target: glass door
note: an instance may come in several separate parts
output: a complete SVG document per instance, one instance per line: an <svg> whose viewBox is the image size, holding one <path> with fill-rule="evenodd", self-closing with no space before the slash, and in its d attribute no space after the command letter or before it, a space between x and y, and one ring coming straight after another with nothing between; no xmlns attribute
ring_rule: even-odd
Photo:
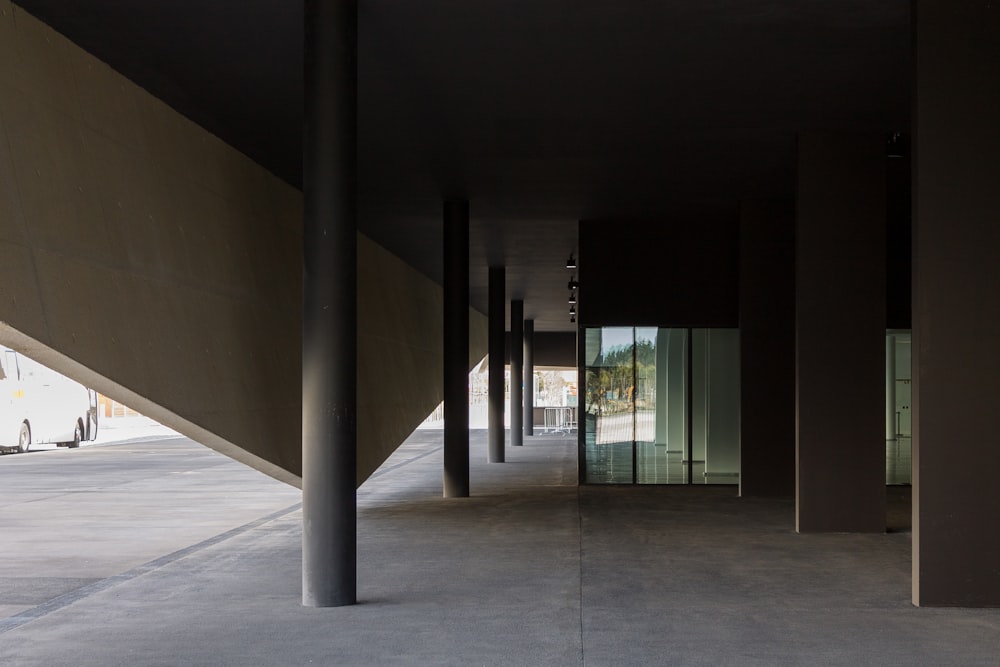
<svg viewBox="0 0 1000 667"><path fill-rule="evenodd" d="M584 354L585 376L585 470L584 481L588 483L635 484L635 382L634 378L635 358L635 333L632 327L586 328Z"/></svg>

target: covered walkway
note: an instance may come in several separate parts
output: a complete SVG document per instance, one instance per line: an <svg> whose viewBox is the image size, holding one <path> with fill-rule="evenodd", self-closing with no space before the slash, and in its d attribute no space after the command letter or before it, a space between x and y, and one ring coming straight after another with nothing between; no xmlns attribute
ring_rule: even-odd
<svg viewBox="0 0 1000 667"><path fill-rule="evenodd" d="M523 448L507 448L507 463L486 465L486 431L472 432L472 498L441 499L441 433L418 430L359 491L359 605L320 609L300 606L301 522L295 490L182 439L128 450L163 465L140 480L119 478L136 489L92 483L109 456L124 457L111 446L4 458L5 484L14 466L47 466L55 492L66 493L74 467L92 461L91 482L46 525L51 543L71 539L82 558L58 563L59 572L43 571L51 565L7 558L0 624L0 664L9 665L384 665L921 664L994 664L1000 652L1000 610L914 608L910 602L910 534L905 528L882 535L795 535L792 501L739 500L733 487L576 487L576 438L556 435L527 438ZM130 496L136 501L130 531L113 539L61 529L74 523L96 527L103 518L120 518ZM23 488L19 534L27 534L32 504L48 502L42 488ZM168 516L186 517L172 544L149 545L150 535L172 536ZM136 566L137 539L157 555ZM213 530L195 535L196 517L215 522ZM18 590L31 591L37 598L11 605ZM122 559L113 548L116 539L133 560ZM156 487L173 489L160 500L151 495ZM212 513L232 513L233 528ZM44 578L54 596L38 596ZM184 464L168 466L171 449ZM75 578L80 587L57 587Z"/></svg>

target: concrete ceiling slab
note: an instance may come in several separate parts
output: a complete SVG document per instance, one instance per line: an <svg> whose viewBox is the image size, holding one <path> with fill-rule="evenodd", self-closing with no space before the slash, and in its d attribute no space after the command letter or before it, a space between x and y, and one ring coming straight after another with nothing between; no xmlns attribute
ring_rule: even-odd
<svg viewBox="0 0 1000 667"><path fill-rule="evenodd" d="M654 216L667 219L675 207L735 210L740 199L792 196L795 134L805 128L906 131L910 121L910 29L908 0L697 0L608 2L593 0L361 0L359 10L359 185L361 229L430 277L441 280L441 201L445 196L468 196L472 208L472 304L486 310L486 265L499 262L508 265L508 294L522 298L538 330L568 330L564 259L575 248L577 220ZM303 3L289 0L91 0L84 4L53 0L20 0L19 4L177 109L289 182L301 183L302 49Z"/></svg>

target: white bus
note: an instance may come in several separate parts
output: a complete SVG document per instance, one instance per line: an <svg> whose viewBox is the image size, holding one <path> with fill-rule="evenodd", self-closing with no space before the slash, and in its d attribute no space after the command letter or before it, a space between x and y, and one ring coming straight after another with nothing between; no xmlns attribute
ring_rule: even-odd
<svg viewBox="0 0 1000 667"><path fill-rule="evenodd" d="M37 445L50 444L69 447L78 447L82 441L95 439L97 434L97 412L96 393L76 382L8 348L0 348L0 444L0 448L24 452Z"/></svg>

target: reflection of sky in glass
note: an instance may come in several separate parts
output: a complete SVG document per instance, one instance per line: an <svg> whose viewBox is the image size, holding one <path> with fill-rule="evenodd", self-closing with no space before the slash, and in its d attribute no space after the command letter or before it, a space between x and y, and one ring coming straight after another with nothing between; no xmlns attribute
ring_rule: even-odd
<svg viewBox="0 0 1000 667"><path fill-rule="evenodd" d="M637 327L635 331L636 341L637 345L643 342L650 342L655 344L658 330L656 327Z"/></svg>
<svg viewBox="0 0 1000 667"><path fill-rule="evenodd" d="M633 329L630 327L606 327L602 329L601 353L603 357L610 354L614 349L624 347L631 347L633 343Z"/></svg>

